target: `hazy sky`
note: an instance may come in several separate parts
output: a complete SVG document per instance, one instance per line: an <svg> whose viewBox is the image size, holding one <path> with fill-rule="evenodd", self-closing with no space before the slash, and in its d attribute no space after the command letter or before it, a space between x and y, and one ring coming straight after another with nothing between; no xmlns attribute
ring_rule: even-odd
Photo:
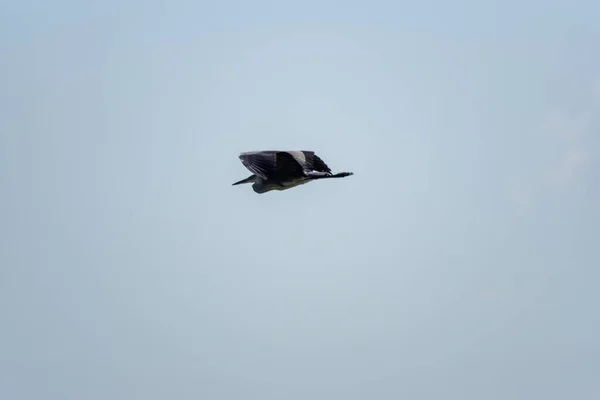
<svg viewBox="0 0 600 400"><path fill-rule="evenodd" d="M78 1L3 1L0 16L0 398L8 400L317 399L596 400L600 395L600 1L369 1L236 2ZM334 171L354 171L352 178L311 183L288 191L258 195L248 186L230 186L250 174L238 159L239 152L265 149L314 149Z"/></svg>

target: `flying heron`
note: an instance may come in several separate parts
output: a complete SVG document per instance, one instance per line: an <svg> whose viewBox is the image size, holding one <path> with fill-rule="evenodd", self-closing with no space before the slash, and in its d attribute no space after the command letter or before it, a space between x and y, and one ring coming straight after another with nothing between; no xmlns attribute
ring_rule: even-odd
<svg viewBox="0 0 600 400"><path fill-rule="evenodd" d="M352 171L333 174L327 164L312 151L269 151L243 152L239 157L244 166L254 174L232 185L236 185L253 182L252 188L257 193L264 193L273 190L285 190L317 179L340 178L353 175Z"/></svg>

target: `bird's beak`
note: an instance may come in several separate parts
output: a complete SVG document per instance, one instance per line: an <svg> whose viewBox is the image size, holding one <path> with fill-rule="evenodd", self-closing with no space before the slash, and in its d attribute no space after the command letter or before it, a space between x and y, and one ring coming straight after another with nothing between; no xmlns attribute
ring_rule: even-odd
<svg viewBox="0 0 600 400"><path fill-rule="evenodd" d="M249 177L237 182L232 184L232 185L236 185L248 183L254 182L254 175L253 175Z"/></svg>

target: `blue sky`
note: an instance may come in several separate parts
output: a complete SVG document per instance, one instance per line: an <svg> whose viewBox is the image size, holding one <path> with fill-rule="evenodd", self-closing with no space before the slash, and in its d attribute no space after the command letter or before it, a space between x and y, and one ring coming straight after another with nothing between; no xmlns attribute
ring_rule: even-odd
<svg viewBox="0 0 600 400"><path fill-rule="evenodd" d="M599 312L600 162L600 5L593 1L423 2L98 2L94 4L59 0L52 2L6 2L0 5L0 218L0 397L8 399L383 399L596 399L600 394L600 316ZM308 184L288 191L256 195L249 186L230 186L249 174L238 159L239 152L265 149L313 149L336 171L354 171L352 178Z"/></svg>

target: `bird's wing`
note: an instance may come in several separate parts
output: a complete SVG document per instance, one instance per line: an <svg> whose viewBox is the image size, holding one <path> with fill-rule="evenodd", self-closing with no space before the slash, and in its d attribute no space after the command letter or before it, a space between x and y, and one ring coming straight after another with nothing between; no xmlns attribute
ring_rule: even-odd
<svg viewBox="0 0 600 400"><path fill-rule="evenodd" d="M313 170L322 172L331 173L331 170L325 162L319 157L315 154L313 152L313 160L312 164L313 166Z"/></svg>
<svg viewBox="0 0 600 400"><path fill-rule="evenodd" d="M239 157L244 166L254 174L266 180L276 174L277 170L275 152L248 152L239 154Z"/></svg>
<svg viewBox="0 0 600 400"><path fill-rule="evenodd" d="M320 172L331 173L331 170L325 162L312 151L302 151L303 154L306 161L305 169L312 171L318 171Z"/></svg>
<svg viewBox="0 0 600 400"><path fill-rule="evenodd" d="M304 169L300 162L297 160L291 152L277 152L276 157L277 173L280 179L287 178L300 177L304 175Z"/></svg>

